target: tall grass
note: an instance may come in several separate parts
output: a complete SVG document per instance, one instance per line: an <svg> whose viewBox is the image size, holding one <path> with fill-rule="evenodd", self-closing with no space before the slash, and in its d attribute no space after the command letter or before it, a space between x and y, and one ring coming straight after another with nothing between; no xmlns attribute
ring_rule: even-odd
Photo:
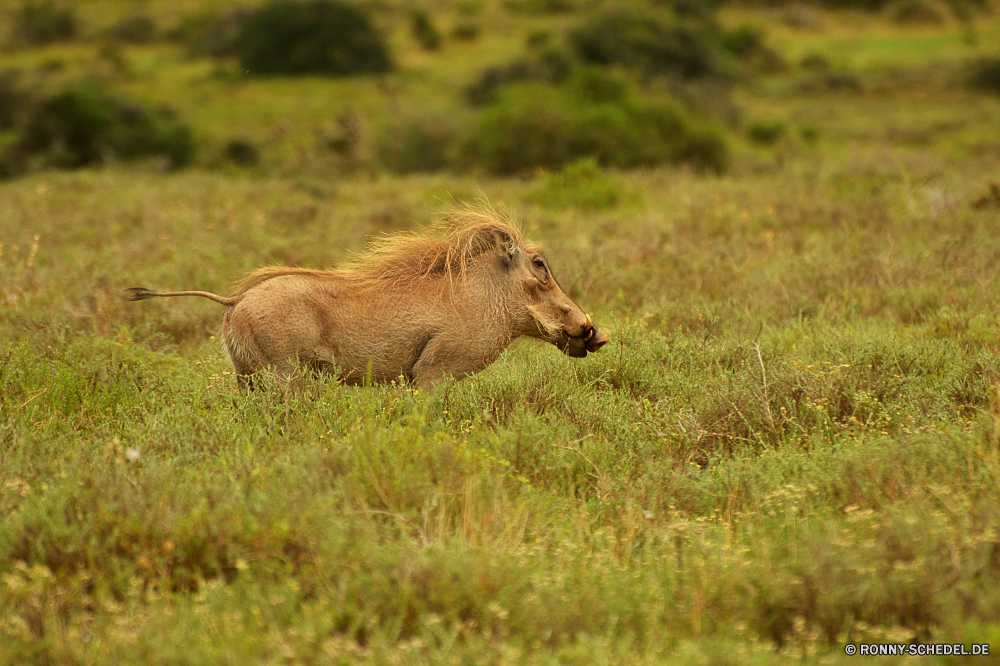
<svg viewBox="0 0 1000 666"><path fill-rule="evenodd" d="M627 182L645 195L593 210L555 198L536 208L537 187L517 181L496 181L500 200L522 209L529 235L543 242L562 285L614 336L603 352L578 362L540 344L520 343L484 372L428 395L409 385L350 388L326 379L304 379L298 390L237 393L228 363L211 339L222 312L209 303L124 304L116 293L127 284L219 290L252 266L274 261L325 267L361 247L365 233L386 228L376 203L393 198L411 226L443 207L434 191L470 191L474 183L442 176L341 184L332 192L281 179L244 181L209 175L42 174L4 185L3 331L0 384L4 524L0 532L0 565L5 578L2 653L7 662L81 659L171 661L180 642L192 661L296 659L326 661L603 659L618 664L673 658L694 663L723 653L772 664L811 654L838 655L845 640L988 640L996 626L995 607L1000 353L990 270L998 253L989 211L964 205L940 210L908 189L901 170L875 155L820 172L706 179L681 171L636 172ZM961 199L973 196L974 186L957 174L921 181ZM912 162L909 177L926 178Z"/></svg>

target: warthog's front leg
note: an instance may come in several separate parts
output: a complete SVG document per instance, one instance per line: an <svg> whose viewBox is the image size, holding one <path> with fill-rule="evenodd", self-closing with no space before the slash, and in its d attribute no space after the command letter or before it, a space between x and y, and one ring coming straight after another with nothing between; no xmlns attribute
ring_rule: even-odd
<svg viewBox="0 0 1000 666"><path fill-rule="evenodd" d="M458 339L443 333L430 339L424 347L412 369L412 376L422 388L431 389L446 376L451 376L457 380L482 369L497 358L502 347L493 352L485 352L467 338Z"/></svg>

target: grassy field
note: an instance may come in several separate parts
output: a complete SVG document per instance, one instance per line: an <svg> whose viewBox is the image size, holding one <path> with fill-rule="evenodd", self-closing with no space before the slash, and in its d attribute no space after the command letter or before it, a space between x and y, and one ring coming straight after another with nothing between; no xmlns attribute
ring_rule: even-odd
<svg viewBox="0 0 1000 666"><path fill-rule="evenodd" d="M120 91L173 104L201 139L195 167L171 173L152 162L66 172L42 169L0 186L0 664L663 664L897 663L893 658L847 657L845 643L1000 643L1000 195L1000 96L966 88L967 63L990 54L1000 32L997 14L980 16L972 26L900 27L879 17L824 13L821 27L794 30L775 11L725 10L723 24L760 23L789 68L744 82L732 95L741 119L728 127L733 166L718 176L673 166L624 172L583 163L559 172L503 179L475 173L390 175L373 166L345 164L319 148L347 107L373 129L398 105L448 104L479 68L519 54L526 34L570 22L566 14L520 14L499 3L477 5L482 35L428 54L410 43L404 10L384 2L377 17L390 36L399 68L382 79L244 79L232 76L232 62L188 57L178 45L160 42L122 47L128 71L102 70L100 31L140 5L110 1L78 3L91 33L74 42L0 52L0 64L35 73L42 88L97 70ZM578 361L534 341L518 342L484 372L426 393L411 385L352 387L313 377L288 394L275 387L242 395L216 339L223 308L202 300L123 302L123 287L227 291L245 272L270 263L332 267L376 234L424 225L453 203L482 197L517 211L528 237L543 244L562 286L613 339L601 352ZM217 148L233 136L261 137L262 164L246 169L218 164ZM141 6L168 25L204 4L148 1ZM754 121L785 128L771 144L745 138ZM470 16L471 3L440 4L440 24ZM811 53L828 59L826 71L799 66ZM964 663L959 658L907 658L914 663Z"/></svg>

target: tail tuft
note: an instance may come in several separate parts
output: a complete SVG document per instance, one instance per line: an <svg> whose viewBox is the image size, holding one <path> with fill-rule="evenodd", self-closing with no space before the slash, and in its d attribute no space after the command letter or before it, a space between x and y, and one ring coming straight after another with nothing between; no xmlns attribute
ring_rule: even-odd
<svg viewBox="0 0 1000 666"><path fill-rule="evenodd" d="M132 301L144 300L155 297L159 294L149 289L137 287L124 289L122 296L125 300Z"/></svg>

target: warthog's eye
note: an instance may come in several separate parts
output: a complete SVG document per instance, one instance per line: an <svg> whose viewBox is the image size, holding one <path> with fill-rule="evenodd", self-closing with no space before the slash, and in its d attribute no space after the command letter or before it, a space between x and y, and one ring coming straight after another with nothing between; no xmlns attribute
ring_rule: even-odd
<svg viewBox="0 0 1000 666"><path fill-rule="evenodd" d="M548 281L548 273L547 268L544 261L541 257L535 257L531 260L533 265L541 276L541 282L545 285Z"/></svg>

